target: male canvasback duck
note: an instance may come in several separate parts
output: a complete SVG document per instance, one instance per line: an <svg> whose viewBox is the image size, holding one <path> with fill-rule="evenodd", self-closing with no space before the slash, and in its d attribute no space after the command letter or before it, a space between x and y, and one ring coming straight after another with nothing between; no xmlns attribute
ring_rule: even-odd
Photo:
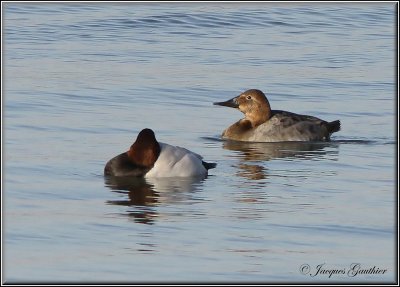
<svg viewBox="0 0 400 287"><path fill-rule="evenodd" d="M270 142L293 141L329 141L331 134L340 130L340 120L328 122L312 116L302 115L280 110L271 110L269 102L265 95L262 91L255 89L250 89L236 97L224 102L217 102L213 104L216 105L238 108L246 116L223 131L222 138L231 140L255 142Z"/></svg>
<svg viewBox="0 0 400 287"><path fill-rule="evenodd" d="M184 148L163 143L157 141L154 132L150 129L143 129L138 135L136 140L131 146L129 151L122 153L108 161L104 170L105 175L137 177L205 177L208 173L208 169L214 168L217 164L204 162L201 156Z"/></svg>

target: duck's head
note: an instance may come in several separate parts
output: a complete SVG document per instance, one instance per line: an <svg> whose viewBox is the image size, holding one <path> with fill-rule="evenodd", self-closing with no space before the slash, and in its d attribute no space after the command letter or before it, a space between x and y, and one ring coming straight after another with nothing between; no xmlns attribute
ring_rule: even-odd
<svg viewBox="0 0 400 287"><path fill-rule="evenodd" d="M131 146L128 152L128 156L133 163L146 167L152 167L157 159L160 153L160 146L156 139L154 132L150 129L146 128L141 131L138 135L135 142Z"/></svg>
<svg viewBox="0 0 400 287"><path fill-rule="evenodd" d="M134 144L150 144L156 142L157 142L154 132L154 131L148 128L144 128L146 129L141 130L138 135Z"/></svg>
<svg viewBox="0 0 400 287"><path fill-rule="evenodd" d="M244 92L238 96L226 101L222 102L215 102L214 105L226 106L239 109L243 113L245 114L245 118L251 122L254 127L268 120L271 116L271 110L270 105L265 95L262 91L255 89L251 89Z"/></svg>

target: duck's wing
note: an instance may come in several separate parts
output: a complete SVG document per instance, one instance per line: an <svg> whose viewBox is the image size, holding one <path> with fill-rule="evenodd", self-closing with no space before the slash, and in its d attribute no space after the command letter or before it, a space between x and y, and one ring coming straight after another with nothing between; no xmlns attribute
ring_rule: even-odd
<svg viewBox="0 0 400 287"><path fill-rule="evenodd" d="M206 162L203 160L203 156L200 155L194 152L182 147L178 146L173 146L175 150L175 154L177 157L177 161L180 161L183 157L188 155L190 154L194 156L198 159L201 160L202 164L206 170L208 170L216 167L217 164L216 163L212 163ZM165 145L164 142L163 144Z"/></svg>
<svg viewBox="0 0 400 287"><path fill-rule="evenodd" d="M302 122L308 122L323 126L326 128L329 134L339 131L341 129L341 125L340 120L336 120L331 122L328 122L316 117L307 115L303 115L285 111L279 110L273 110L272 112L272 116L276 116L282 119L280 120L282 121L286 121L290 124L294 124Z"/></svg>
<svg viewBox="0 0 400 287"><path fill-rule="evenodd" d="M307 115L303 115L285 111L277 110L273 110L271 119L275 126L275 130L279 130L280 133L285 134L287 138L292 138L302 140L328 140L331 134L340 130L340 122L339 120L328 122L316 117Z"/></svg>
<svg viewBox="0 0 400 287"><path fill-rule="evenodd" d="M325 122L327 121L325 121L313 116L297 114L296 113L280 110L272 110L271 113L271 117L276 116L283 118L289 118L294 122L292 123L296 123L304 121L309 121L317 123Z"/></svg>

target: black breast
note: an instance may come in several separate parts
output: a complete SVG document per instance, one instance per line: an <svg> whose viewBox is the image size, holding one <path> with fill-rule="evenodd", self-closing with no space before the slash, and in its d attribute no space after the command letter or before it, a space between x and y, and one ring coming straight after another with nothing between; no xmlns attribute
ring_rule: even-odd
<svg viewBox="0 0 400 287"><path fill-rule="evenodd" d="M119 176L143 177L152 167L146 167L133 163L129 158L127 152L125 152L115 157L108 161L104 169L104 175Z"/></svg>

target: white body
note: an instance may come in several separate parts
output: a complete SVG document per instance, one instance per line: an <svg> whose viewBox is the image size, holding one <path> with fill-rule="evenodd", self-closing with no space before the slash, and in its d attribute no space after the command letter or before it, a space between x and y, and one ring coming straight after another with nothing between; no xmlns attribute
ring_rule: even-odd
<svg viewBox="0 0 400 287"><path fill-rule="evenodd" d="M158 158L153 167L150 171L146 173L145 177L149 178L154 177L188 177L201 176L203 177L207 175L207 169L203 165L201 156L184 148L163 143L159 142L161 150Z"/></svg>

